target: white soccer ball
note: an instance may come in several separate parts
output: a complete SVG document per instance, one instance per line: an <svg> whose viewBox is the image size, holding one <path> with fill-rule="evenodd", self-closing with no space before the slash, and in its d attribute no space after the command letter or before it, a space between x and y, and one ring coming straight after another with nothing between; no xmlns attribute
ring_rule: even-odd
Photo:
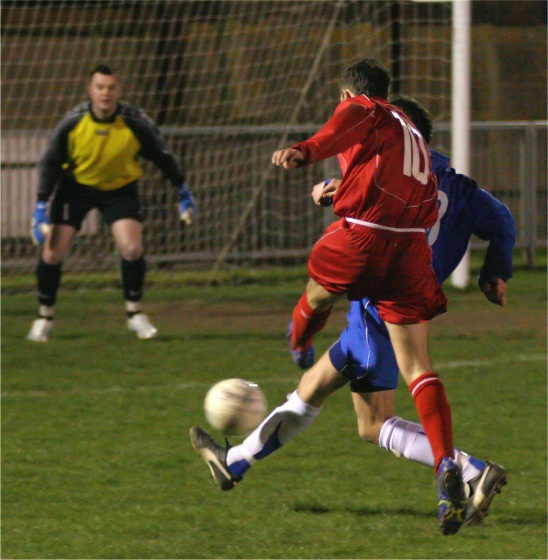
<svg viewBox="0 0 548 560"><path fill-rule="evenodd" d="M267 409L267 402L263 393L257 384L238 378L232 378L223 380L215 384L208 390L204 402L204 410L206 418L212 427L220 431L226 435L241 436L247 435L257 427L265 417Z"/></svg>

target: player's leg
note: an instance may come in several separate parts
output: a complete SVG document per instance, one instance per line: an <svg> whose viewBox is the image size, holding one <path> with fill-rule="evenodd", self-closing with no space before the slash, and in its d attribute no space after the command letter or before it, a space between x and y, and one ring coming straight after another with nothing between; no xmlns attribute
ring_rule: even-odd
<svg viewBox="0 0 548 560"><path fill-rule="evenodd" d="M392 416L384 421L379 428L378 424L370 428L370 441L376 443L381 447L392 452L399 457L403 457L430 467L434 467L434 458L430 444L421 425L396 416ZM455 460L462 470L464 483L468 482L476 478L486 467L486 463L455 447L454 452Z"/></svg>
<svg viewBox="0 0 548 560"><path fill-rule="evenodd" d="M36 271L39 305L39 317L33 324L27 338L34 341L46 341L53 326L53 316L62 274L62 265L71 248L76 232L80 229L83 219L96 202L93 198L84 188L69 177L64 176L61 180L51 201L49 213L52 227L46 238Z"/></svg>
<svg viewBox="0 0 548 560"><path fill-rule="evenodd" d="M122 285L126 311L128 328L136 333L137 337L141 339L148 339L153 337L157 334L157 330L150 322L148 316L143 313L141 303L143 294L146 272L146 264L142 236L142 213L137 182L133 182L119 189L102 193L100 208L106 222L110 227L116 245L121 257L121 271Z"/></svg>
<svg viewBox="0 0 548 560"><path fill-rule="evenodd" d="M507 474L505 468L489 461L483 461L465 452L459 448L455 448L455 461L461 469L466 494L469 499L465 513L463 525L473 525L479 523L487 514L492 500L506 483ZM379 429L377 424L372 426L369 434L372 438L377 437L379 446L392 452L399 457L403 457L430 467L434 467L434 457L428 440L421 425L393 416L385 421Z"/></svg>
<svg viewBox="0 0 548 560"><path fill-rule="evenodd" d="M312 344L314 336L324 328L331 313L333 305L340 296L329 292L314 280L309 279L306 289L294 309L288 333L292 357L294 362L303 369L312 367L314 360L314 350Z"/></svg>
<svg viewBox="0 0 548 560"><path fill-rule="evenodd" d="M437 474L439 498L438 509L438 517L443 534L453 534L458 531L464 520L466 501L461 471L454 459L454 451L451 412L443 384L437 374L433 372L428 347L428 322L412 324L386 324L402 376L406 382L413 397L420 420L431 446L434 458L434 466Z"/></svg>
<svg viewBox="0 0 548 560"><path fill-rule="evenodd" d="M336 345L331 349L332 359L340 371L345 365L348 376L353 376L350 385L360 436L367 441L388 449L396 454L433 467L434 461L431 446L421 426L396 417L394 412L395 392L398 382L399 368L385 324L380 318L376 309L367 299L360 302L352 302L348 318L348 325L341 335L342 359L335 353ZM472 466L466 472L469 480L477 476L480 472ZM468 462L463 454L457 453L457 463L461 465Z"/></svg>
<svg viewBox="0 0 548 560"><path fill-rule="evenodd" d="M139 339L150 339L157 335L157 330L150 322L148 316L143 313L141 303L143 295L146 271L146 264L142 240L142 224L137 220L130 218L123 218L115 221L111 226L111 231L121 258L121 271L122 285L127 317L127 327L136 334Z"/></svg>
<svg viewBox="0 0 548 560"><path fill-rule="evenodd" d="M394 415L394 406L395 390L368 393L351 392L357 419L360 436L367 441L376 444L400 457L406 458L429 467L434 467L434 458L430 444L420 424L408 421ZM506 483L506 470L501 466L491 462L478 459L455 447L455 460L461 470L466 493L469 499L465 512L463 526L478 524L487 514L492 501Z"/></svg>
<svg viewBox="0 0 548 560"><path fill-rule="evenodd" d="M31 328L26 339L36 342L46 342L53 327L56 300L62 274L62 265L71 248L76 231L74 226L63 224L53 224L46 237L40 258L35 271L37 283L38 302L39 302L38 318L34 320Z"/></svg>
<svg viewBox="0 0 548 560"><path fill-rule="evenodd" d="M370 443L379 444L379 435L383 426L387 420L394 416L395 398L396 390L386 390L388 391L365 392L360 393L352 391L351 393L358 426L358 432L361 438Z"/></svg>
<svg viewBox="0 0 548 560"><path fill-rule="evenodd" d="M238 446L222 448L205 432L197 427L191 428L190 435L193 446L209 466L216 483L223 490L229 490L240 480L248 469L259 460L263 459L303 432L319 414L321 406L327 397L339 388L348 383L348 379L340 374L333 366L326 352L313 367L303 375L296 391L289 395L287 401L272 411L258 427Z"/></svg>
<svg viewBox="0 0 548 560"><path fill-rule="evenodd" d="M384 285L387 268L384 258L386 254L386 247L392 245L388 239L369 228L356 228L346 220L342 219L330 225L312 249L308 262L309 281L306 290L293 311L290 338L290 348L295 351L305 352L311 347L314 335L324 328L330 314L332 307L337 300L344 296L352 300L358 300L377 290Z"/></svg>
<svg viewBox="0 0 548 560"><path fill-rule="evenodd" d="M443 458L448 457L453 458L454 448L453 444L451 412L442 381L432 369L431 360L428 349L428 322L423 322L410 325L398 325L386 323L387 327L400 371L414 399L418 414L432 447L435 460L435 469L437 470Z"/></svg>
<svg viewBox="0 0 548 560"><path fill-rule="evenodd" d="M403 457L430 467L434 468L434 458L430 444L421 425L395 416L395 389L386 391L366 392L352 392L352 398L357 420L360 437L367 441L394 453L397 457ZM456 463L461 467L464 483L476 479L486 467L486 463L472 456L455 447L454 451Z"/></svg>
<svg viewBox="0 0 548 560"><path fill-rule="evenodd" d="M352 302L348 317L348 325L341 335L342 358L337 360L336 345L330 349L333 361L338 365L339 371L346 366L346 371L351 370L347 375L353 376L350 385L354 407L357 418L359 434L365 440L380 446L396 454L429 466L434 467L434 460L431 447L422 426L395 416L395 391L398 383L399 369L386 326L380 318L376 309L368 299L358 302ZM474 479L485 468L485 464L455 448L456 461L462 469L465 482Z"/></svg>
<svg viewBox="0 0 548 560"><path fill-rule="evenodd" d="M323 329L330 315L332 307L339 298L347 293L347 289L356 279L362 267L361 259L352 259L351 245L348 239L349 235L349 230L344 220L339 220L329 226L324 234L313 247L308 262L309 281L305 291L298 302L293 311L288 335L290 348L293 360L301 369L306 369L312 366L314 360L313 339L316 333Z"/></svg>

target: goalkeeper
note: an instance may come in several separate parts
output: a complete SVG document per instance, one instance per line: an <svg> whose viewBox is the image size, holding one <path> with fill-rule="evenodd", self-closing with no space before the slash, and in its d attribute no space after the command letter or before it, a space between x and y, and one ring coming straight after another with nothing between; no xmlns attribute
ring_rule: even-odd
<svg viewBox="0 0 548 560"><path fill-rule="evenodd" d="M121 276L127 316L127 327L141 339L150 339L158 333L141 308L146 268L142 236L142 223L143 217L138 190L138 180L144 172L139 157L152 161L178 190L181 219L189 226L196 206L185 182L183 171L151 120L142 110L119 101L122 91L118 75L107 65L99 65L91 72L87 90L89 101L79 104L67 113L57 126L40 164L40 170L37 203L31 223L31 236L34 243L43 246L36 271L39 306L38 318L34 321L27 339L38 342L46 342L53 326L55 304L62 273L62 265L88 212L94 208L98 209L109 226L116 246L121 256Z"/></svg>

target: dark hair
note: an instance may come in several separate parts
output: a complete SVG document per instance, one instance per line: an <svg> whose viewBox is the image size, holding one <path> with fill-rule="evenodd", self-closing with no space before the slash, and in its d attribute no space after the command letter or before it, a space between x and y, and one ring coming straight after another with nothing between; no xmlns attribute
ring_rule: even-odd
<svg viewBox="0 0 548 560"><path fill-rule="evenodd" d="M405 114L412 122L420 132L426 142L430 143L433 127L432 119L430 113L424 106L414 99L408 96L402 95L398 95L391 99L390 103L402 109Z"/></svg>
<svg viewBox="0 0 548 560"><path fill-rule="evenodd" d="M92 70L89 76L90 78L91 79L95 73L98 73L106 75L111 75L115 74L111 67L105 64L99 64Z"/></svg>
<svg viewBox="0 0 548 560"><path fill-rule="evenodd" d="M372 58L365 58L351 64L344 69L338 77L337 81L341 90L348 89L357 95L365 94L369 96L387 98L390 84L390 75L388 70L378 61Z"/></svg>

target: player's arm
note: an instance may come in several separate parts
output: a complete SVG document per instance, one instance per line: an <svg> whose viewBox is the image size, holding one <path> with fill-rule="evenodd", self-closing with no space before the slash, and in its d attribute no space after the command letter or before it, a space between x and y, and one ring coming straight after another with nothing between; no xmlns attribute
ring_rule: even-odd
<svg viewBox="0 0 548 560"><path fill-rule="evenodd" d="M39 180L37 192L37 200L30 224L30 234L33 244L38 245L43 244L50 229L50 220L48 214L48 201L64 171L64 164L66 164L69 158L68 151L68 134L78 119L72 118L65 118L58 125L54 131L44 154L39 163Z"/></svg>
<svg viewBox="0 0 548 560"><path fill-rule="evenodd" d="M192 223L193 217L196 211L196 205L192 195L186 183L183 171L178 161L152 121L148 116L141 112L138 117L124 118L141 144L140 155L155 164L162 172L165 176L178 190L179 200L178 206L181 221L189 225Z"/></svg>
<svg viewBox="0 0 548 560"><path fill-rule="evenodd" d="M483 265L481 269L478 281L480 288L490 302L499 305L505 305L506 283L513 275L513 256L516 234L516 229L513 217L508 207L483 189L478 189L474 204L474 220L472 232L481 239L489 242Z"/></svg>
<svg viewBox="0 0 548 560"><path fill-rule="evenodd" d="M49 142L46 150L39 164L39 181L37 198L39 202L47 202L64 172L64 165L69 161L68 146L68 139L69 133L78 120L71 118L66 118L61 121L55 129Z"/></svg>
<svg viewBox="0 0 548 560"><path fill-rule="evenodd" d="M185 179L183 171L178 161L152 121L146 114L140 112L129 116L123 115L124 119L139 141L141 146L139 155L155 164L162 172L165 176L174 186L178 186L184 183Z"/></svg>
<svg viewBox="0 0 548 560"><path fill-rule="evenodd" d="M307 140L296 144L288 148L274 152L272 163L277 166L281 165L286 169L302 166L334 156L363 141L368 134L373 115L373 110L362 104L354 103L351 99L340 104L336 112L317 133Z"/></svg>

